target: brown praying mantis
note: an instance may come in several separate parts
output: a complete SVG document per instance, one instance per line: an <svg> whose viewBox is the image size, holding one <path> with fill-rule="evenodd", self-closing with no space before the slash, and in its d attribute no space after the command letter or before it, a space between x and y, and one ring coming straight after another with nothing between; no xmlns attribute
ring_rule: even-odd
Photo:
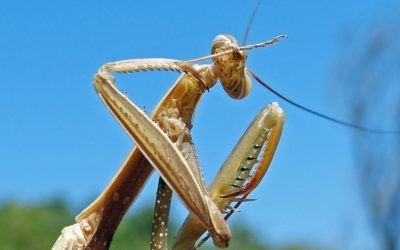
<svg viewBox="0 0 400 250"><path fill-rule="evenodd" d="M137 196L154 167L161 176L156 201L151 244L151 249L166 249L168 216L172 190L187 208L191 212L174 242L173 249L191 249L195 244L197 239L207 230L213 239L215 246L226 248L232 235L221 213L228 212L229 217L241 203L246 200L247 195L259 184L266 172L272 159L280 137L284 121L284 113L277 103L268 104L254 120L222 167L208 190L205 186L190 133L194 111L203 93L213 87L219 79L228 95L235 99L245 98L251 88L251 81L248 75L250 71L244 66L247 58L246 50L277 43L284 34L266 42L242 47L238 47L236 39L229 35L218 35L212 43L211 56L189 61L183 61L168 59L136 59L107 63L100 68L94 78L94 86L100 97L112 113L136 143L136 147L131 152L117 174L98 199L76 217L77 224L64 228L53 249L107 249L111 242L113 235L126 211ZM161 101L149 117L116 88L111 72L121 73L150 70L162 70L183 71L184 73ZM212 58L214 63L208 65L194 65L192 63ZM230 206L232 202L237 202L235 209ZM251 171L256 164L256 169Z"/></svg>

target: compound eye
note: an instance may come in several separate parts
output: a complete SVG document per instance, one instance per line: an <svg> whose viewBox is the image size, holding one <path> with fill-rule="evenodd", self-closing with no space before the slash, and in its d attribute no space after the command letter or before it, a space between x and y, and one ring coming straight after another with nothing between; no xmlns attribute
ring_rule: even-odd
<svg viewBox="0 0 400 250"><path fill-rule="evenodd" d="M241 99L245 97L250 93L252 86L252 82L250 78L247 74L245 74L240 78L233 78L229 81L228 82L222 81L221 82L224 89L231 98L236 99Z"/></svg>
<svg viewBox="0 0 400 250"><path fill-rule="evenodd" d="M231 35L227 34L223 34L215 37L212 43L211 52L213 54L220 52L222 52L232 47L233 46L238 46L237 40Z"/></svg>

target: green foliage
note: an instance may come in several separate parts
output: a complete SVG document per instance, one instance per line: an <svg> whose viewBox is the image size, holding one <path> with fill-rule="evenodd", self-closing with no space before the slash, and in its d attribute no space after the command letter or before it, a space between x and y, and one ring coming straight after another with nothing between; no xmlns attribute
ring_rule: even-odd
<svg viewBox="0 0 400 250"><path fill-rule="evenodd" d="M63 227L74 224L73 215L66 207L63 202L55 201L50 203L33 206L26 206L15 203L7 203L0 208L0 250L17 250L26 249L35 250L50 249L60 234ZM110 248L116 250L133 249L149 249L152 221L153 207L147 207L132 216L125 218L118 229ZM262 250L266 249L291 250L295 250L310 249L310 248L293 245L285 247L273 248L262 243L256 235L246 228L241 225L235 224L232 228L233 237L229 249L234 250L244 249L249 250ZM170 237L177 231L173 221L170 224ZM202 249L216 249L209 241Z"/></svg>
<svg viewBox="0 0 400 250"><path fill-rule="evenodd" d="M54 202L46 204L28 207L13 203L5 204L0 210L0 249L5 250L18 250L25 249L36 250L50 249L60 233L62 228L67 225L73 224L73 215L68 211L63 203L55 200Z"/></svg>

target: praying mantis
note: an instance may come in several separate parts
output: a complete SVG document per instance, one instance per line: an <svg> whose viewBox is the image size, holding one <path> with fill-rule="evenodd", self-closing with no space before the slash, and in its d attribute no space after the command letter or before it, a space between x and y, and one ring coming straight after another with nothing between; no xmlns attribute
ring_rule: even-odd
<svg viewBox="0 0 400 250"><path fill-rule="evenodd" d="M229 96L235 99L243 99L251 90L251 81L247 73L253 74L244 66L247 58L246 50L277 43L285 35L282 35L263 43L240 47L233 36L225 34L217 36L212 43L212 56L188 61L158 58L152 59L135 59L108 63L100 67L94 78L94 87L105 104L135 142L136 146L131 152L115 177L101 195L76 218L77 223L64 229L52 249L107 249L111 242L113 235L126 211L137 196L154 167L161 176L156 204L151 245L151 249L166 249L166 241L169 207L172 191L176 194L191 213L184 224L173 245L173 249L191 249L198 239L207 229L216 246L223 248L228 247L231 233L222 215L226 211L229 217L260 182L265 174L274 155L282 131L284 120L284 113L277 103L268 104L254 120L222 167L208 190L205 186L190 133L194 111L203 93L215 85L218 79ZM115 87L114 79L110 72L121 73L150 70L162 70L183 71L184 73L157 106L149 117ZM211 58L214 62L209 65L194 65L192 63ZM231 202L237 202L235 208L230 207ZM251 169L257 164L255 171Z"/></svg>
<svg viewBox="0 0 400 250"><path fill-rule="evenodd" d="M139 194L154 167L160 175L153 220L153 229L150 245L150 249L167 249L168 220L171 198L173 191L190 212L173 243L172 249L189 249L198 248L211 236L216 247L225 248L230 244L231 233L226 221L244 201L248 201L247 196L258 186L268 169L273 157L281 135L285 118L283 111L276 102L269 104L259 112L221 168L208 189L206 188L190 131L195 110L203 94L211 89L219 80L229 96L234 99L241 99L247 96L251 89L252 84L249 74L260 81L245 65L247 56L245 51L274 44L286 36L281 35L262 43L239 47L235 37L226 34L216 36L212 43L211 55L193 60L183 61L171 59L157 58L124 60L105 64L100 67L94 78L94 87L101 99L117 120L135 142L135 146L109 185L97 199L76 217L77 223L64 228L52 249L108 249L117 228L124 215ZM148 70L169 70L183 73L149 116L125 96L123 92L116 88L113 73L139 72ZM212 64L198 65L193 63L213 59ZM207 230L209 234L196 245L196 242ZM249 23L249 27L258 7L258 2Z"/></svg>

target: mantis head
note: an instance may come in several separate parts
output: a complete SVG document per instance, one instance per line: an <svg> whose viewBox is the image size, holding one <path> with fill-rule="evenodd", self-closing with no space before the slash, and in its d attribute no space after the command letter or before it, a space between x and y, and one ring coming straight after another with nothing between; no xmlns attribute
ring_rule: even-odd
<svg viewBox="0 0 400 250"><path fill-rule="evenodd" d="M220 53L229 50L233 52L228 54L219 56L213 59L213 72L219 79L224 89L232 99L241 99L247 96L251 89L252 85L251 80L246 73L245 64L247 57L246 51L239 49L237 41L234 37L228 34L225 34L216 36L212 43L212 47L211 52L213 54Z"/></svg>

